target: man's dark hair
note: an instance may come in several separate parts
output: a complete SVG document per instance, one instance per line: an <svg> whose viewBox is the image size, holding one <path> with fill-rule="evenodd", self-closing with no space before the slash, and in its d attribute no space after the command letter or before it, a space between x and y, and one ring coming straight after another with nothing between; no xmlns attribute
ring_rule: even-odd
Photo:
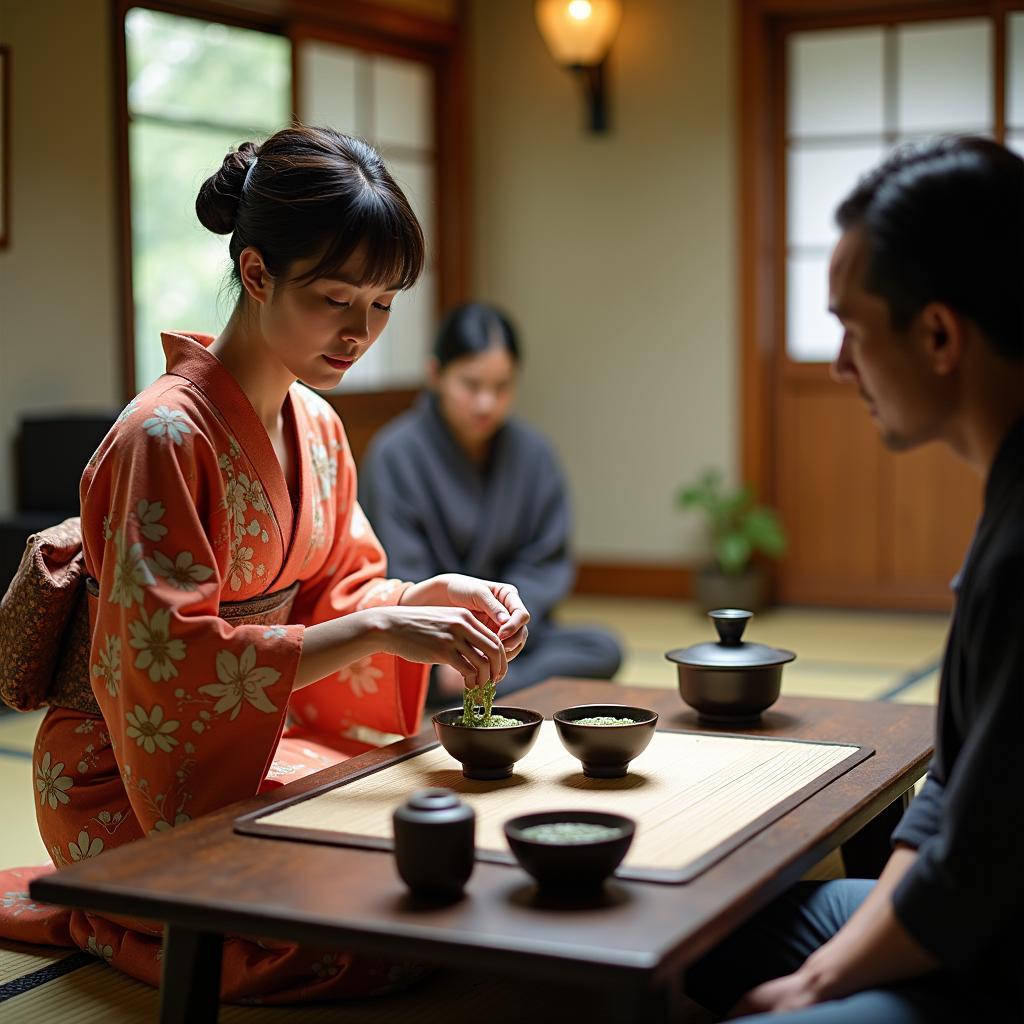
<svg viewBox="0 0 1024 1024"><path fill-rule="evenodd" d="M901 147L859 182L836 209L836 221L842 230L864 225L869 248L865 287L888 302L893 327L902 330L929 301L941 302L973 321L1002 356L1013 361L1024 361L1024 159L997 143L983 138L960 137Z"/></svg>

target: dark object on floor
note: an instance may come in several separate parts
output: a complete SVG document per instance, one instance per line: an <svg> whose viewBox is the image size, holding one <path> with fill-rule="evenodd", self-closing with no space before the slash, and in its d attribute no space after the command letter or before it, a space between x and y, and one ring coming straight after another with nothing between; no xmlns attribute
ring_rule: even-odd
<svg viewBox="0 0 1024 1024"><path fill-rule="evenodd" d="M117 412L95 412L33 413L22 417L15 447L17 494L16 510L10 515L0 518L0 593L6 589L19 564L28 535L79 514L79 484L86 464L115 421Z"/></svg>

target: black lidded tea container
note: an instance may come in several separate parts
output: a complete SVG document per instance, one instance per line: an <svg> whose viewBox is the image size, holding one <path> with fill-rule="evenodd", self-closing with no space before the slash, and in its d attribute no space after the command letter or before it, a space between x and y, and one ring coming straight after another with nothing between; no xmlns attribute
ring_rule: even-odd
<svg viewBox="0 0 1024 1024"><path fill-rule="evenodd" d="M402 879L416 895L435 899L454 899L460 895L473 870L475 843L475 813L472 807L460 800L455 792L446 788L426 788L415 791L393 814L394 848L397 871Z"/></svg>
<svg viewBox="0 0 1024 1024"><path fill-rule="evenodd" d="M668 652L665 657L677 664L679 691L683 701L695 709L701 720L735 726L755 724L763 711L772 705L780 696L783 666L797 658L794 652L742 640L744 630L753 615L750 611L741 609L716 609L707 613L719 636L718 642L707 642Z"/></svg>

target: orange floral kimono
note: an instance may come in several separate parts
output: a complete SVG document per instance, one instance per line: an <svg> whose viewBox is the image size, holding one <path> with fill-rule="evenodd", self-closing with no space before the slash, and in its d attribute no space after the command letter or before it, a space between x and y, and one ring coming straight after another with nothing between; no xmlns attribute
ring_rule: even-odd
<svg viewBox="0 0 1024 1024"><path fill-rule="evenodd" d="M103 717L51 707L35 740L34 773L38 827L56 866L97 855L320 769L368 747L366 730L409 735L417 730L426 690L426 668L385 654L371 656L292 694L305 627L369 606L396 604L408 584L383 578L386 559L356 500L356 473L341 422L326 401L298 383L291 388L282 413L301 463L296 507L266 431L236 380L206 348L211 337L163 334L168 371L128 405L89 463L81 485L83 542L87 569L99 582L90 659L93 691ZM225 943L221 996L227 1000L274 1002L372 994L404 982L403 965L287 944L229 938ZM95 915L33 904L23 892L40 869L0 872L0 934L20 941L79 945L151 985L159 982L162 932L141 924L134 930ZM230 625L217 615L219 605L281 590L299 581L289 626Z"/></svg>

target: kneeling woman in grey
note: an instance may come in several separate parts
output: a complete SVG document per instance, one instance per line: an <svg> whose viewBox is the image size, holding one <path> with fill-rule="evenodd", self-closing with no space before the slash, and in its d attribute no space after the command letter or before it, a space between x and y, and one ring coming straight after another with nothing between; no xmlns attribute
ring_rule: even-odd
<svg viewBox="0 0 1024 1024"><path fill-rule="evenodd" d="M574 570L569 551L570 515L566 485L550 444L533 429L509 417L515 394L519 350L514 330L504 316L489 306L473 303L455 309L441 325L428 371L430 387L412 408L383 429L372 442L359 474L360 502L385 549L391 575L416 581L444 572L459 572L514 583L532 616L529 639L523 652L510 666L500 690L505 694L556 675L610 679L622 661L618 642L602 628L563 628L552 621L551 612L573 584ZM429 703L448 703L459 700L465 682L458 673L440 666L433 674Z"/></svg>

